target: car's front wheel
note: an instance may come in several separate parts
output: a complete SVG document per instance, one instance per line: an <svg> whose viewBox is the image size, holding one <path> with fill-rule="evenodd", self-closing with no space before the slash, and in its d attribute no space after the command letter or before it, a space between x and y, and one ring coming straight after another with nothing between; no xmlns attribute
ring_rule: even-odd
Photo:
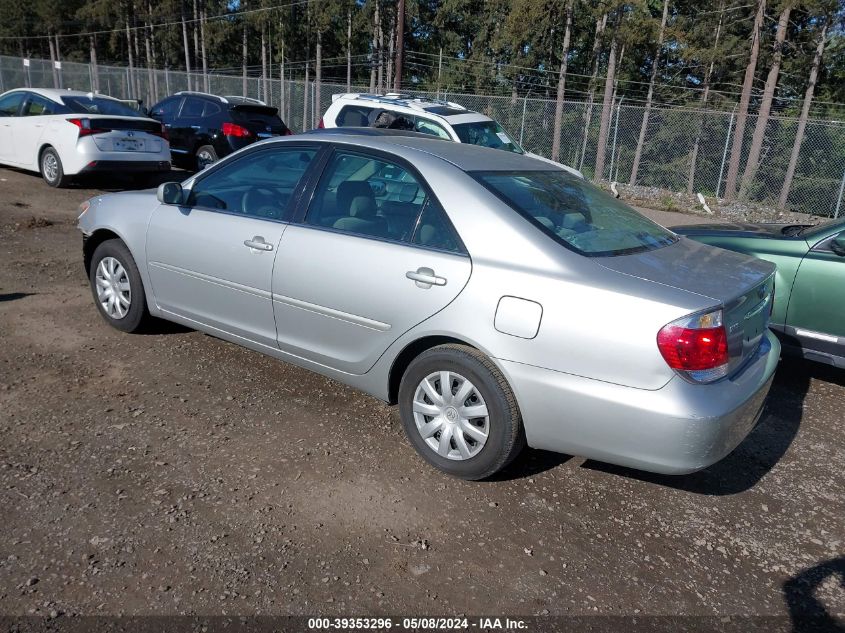
<svg viewBox="0 0 845 633"><path fill-rule="evenodd" d="M449 474L463 479L476 480L490 477L510 463L523 449L525 441L521 417L514 395L504 377L492 361L476 349L461 345L441 345L428 350L411 362L402 379L399 392L400 413L405 432L415 449L428 463Z"/></svg>
<svg viewBox="0 0 845 633"><path fill-rule="evenodd" d="M100 313L107 322L115 328L125 332L135 332L141 330L150 319L141 278L137 266L126 245L118 239L104 241L98 245L93 254L90 266L89 278L95 303Z"/></svg>
<svg viewBox="0 0 845 633"><path fill-rule="evenodd" d="M69 177L64 174L62 162L56 150L52 147L48 147L41 153L40 164L40 169L42 177L48 185L59 188L65 186L69 183Z"/></svg>

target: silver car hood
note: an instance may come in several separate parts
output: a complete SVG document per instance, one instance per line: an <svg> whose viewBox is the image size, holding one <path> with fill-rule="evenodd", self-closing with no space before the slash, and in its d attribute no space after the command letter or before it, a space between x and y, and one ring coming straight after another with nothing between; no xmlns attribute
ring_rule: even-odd
<svg viewBox="0 0 845 633"><path fill-rule="evenodd" d="M701 295L726 304L746 292L773 274L776 266L763 260L703 244L681 236L675 244L646 252L620 256L595 258L597 263L613 271Z"/></svg>

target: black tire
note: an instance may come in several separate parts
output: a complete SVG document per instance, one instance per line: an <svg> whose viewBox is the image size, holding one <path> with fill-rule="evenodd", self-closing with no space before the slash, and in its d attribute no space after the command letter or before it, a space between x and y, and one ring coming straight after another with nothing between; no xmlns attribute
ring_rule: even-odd
<svg viewBox="0 0 845 633"><path fill-rule="evenodd" d="M205 145L198 147L194 154L194 161L195 169L199 171L219 160L217 153L213 146L209 145Z"/></svg>
<svg viewBox="0 0 845 633"><path fill-rule="evenodd" d="M404 374L400 386L398 398L401 418L406 435L416 450L429 464L450 475L467 480L478 480L488 478L509 464L525 447L525 439L521 416L515 397L504 376L490 359L476 349L464 345L450 344L434 347L424 352L411 362ZM418 387L429 374L445 370L460 374L474 385L486 404L488 413L488 434L486 442L477 454L462 460L454 460L440 455L426 443L417 428L413 412L413 400Z"/></svg>
<svg viewBox="0 0 845 633"><path fill-rule="evenodd" d="M62 163L57 151L51 147L47 147L42 152L39 161L40 172L45 182L52 187L59 188L67 186L70 182L70 178L64 174ZM53 160L56 163L50 164Z"/></svg>
<svg viewBox="0 0 845 633"><path fill-rule="evenodd" d="M151 317L148 311L145 294L140 274L134 259L125 244L120 239L112 239L103 242L97 246L93 254L90 266L89 279L95 304L102 317L113 327L124 332L132 333L140 331L149 324ZM103 306L98 296L97 281L97 272L101 262L108 257L116 259L122 267L128 279L130 296L129 307L124 316L117 318L109 314Z"/></svg>

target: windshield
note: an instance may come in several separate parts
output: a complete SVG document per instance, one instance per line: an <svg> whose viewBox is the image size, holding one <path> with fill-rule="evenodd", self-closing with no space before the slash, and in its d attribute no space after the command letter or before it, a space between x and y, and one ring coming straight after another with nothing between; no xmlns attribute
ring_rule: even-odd
<svg viewBox="0 0 845 633"><path fill-rule="evenodd" d="M657 249L676 242L678 238L671 232L646 218L633 209L580 178L561 170L547 171L477 172L472 174L479 182L543 231L568 248L587 256L608 256L629 254Z"/></svg>
<svg viewBox="0 0 845 633"><path fill-rule="evenodd" d="M520 154L524 153L523 149L514 141L496 121L489 120L469 123L455 124L451 125L462 143L470 144L505 150Z"/></svg>
<svg viewBox="0 0 845 633"><path fill-rule="evenodd" d="M117 116L127 116L138 117L143 116L138 111L133 109L114 99L103 97L94 96L90 97L86 96L62 96L61 100L72 112L82 114L99 114Z"/></svg>

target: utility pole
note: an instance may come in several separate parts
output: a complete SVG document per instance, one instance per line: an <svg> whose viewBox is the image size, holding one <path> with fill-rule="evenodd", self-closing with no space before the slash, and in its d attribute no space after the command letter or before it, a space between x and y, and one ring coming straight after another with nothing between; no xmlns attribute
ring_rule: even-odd
<svg viewBox="0 0 845 633"><path fill-rule="evenodd" d="M398 0L397 17L396 27L397 31L395 58L394 92L401 92L401 84L403 68L404 44L405 16L405 0Z"/></svg>

